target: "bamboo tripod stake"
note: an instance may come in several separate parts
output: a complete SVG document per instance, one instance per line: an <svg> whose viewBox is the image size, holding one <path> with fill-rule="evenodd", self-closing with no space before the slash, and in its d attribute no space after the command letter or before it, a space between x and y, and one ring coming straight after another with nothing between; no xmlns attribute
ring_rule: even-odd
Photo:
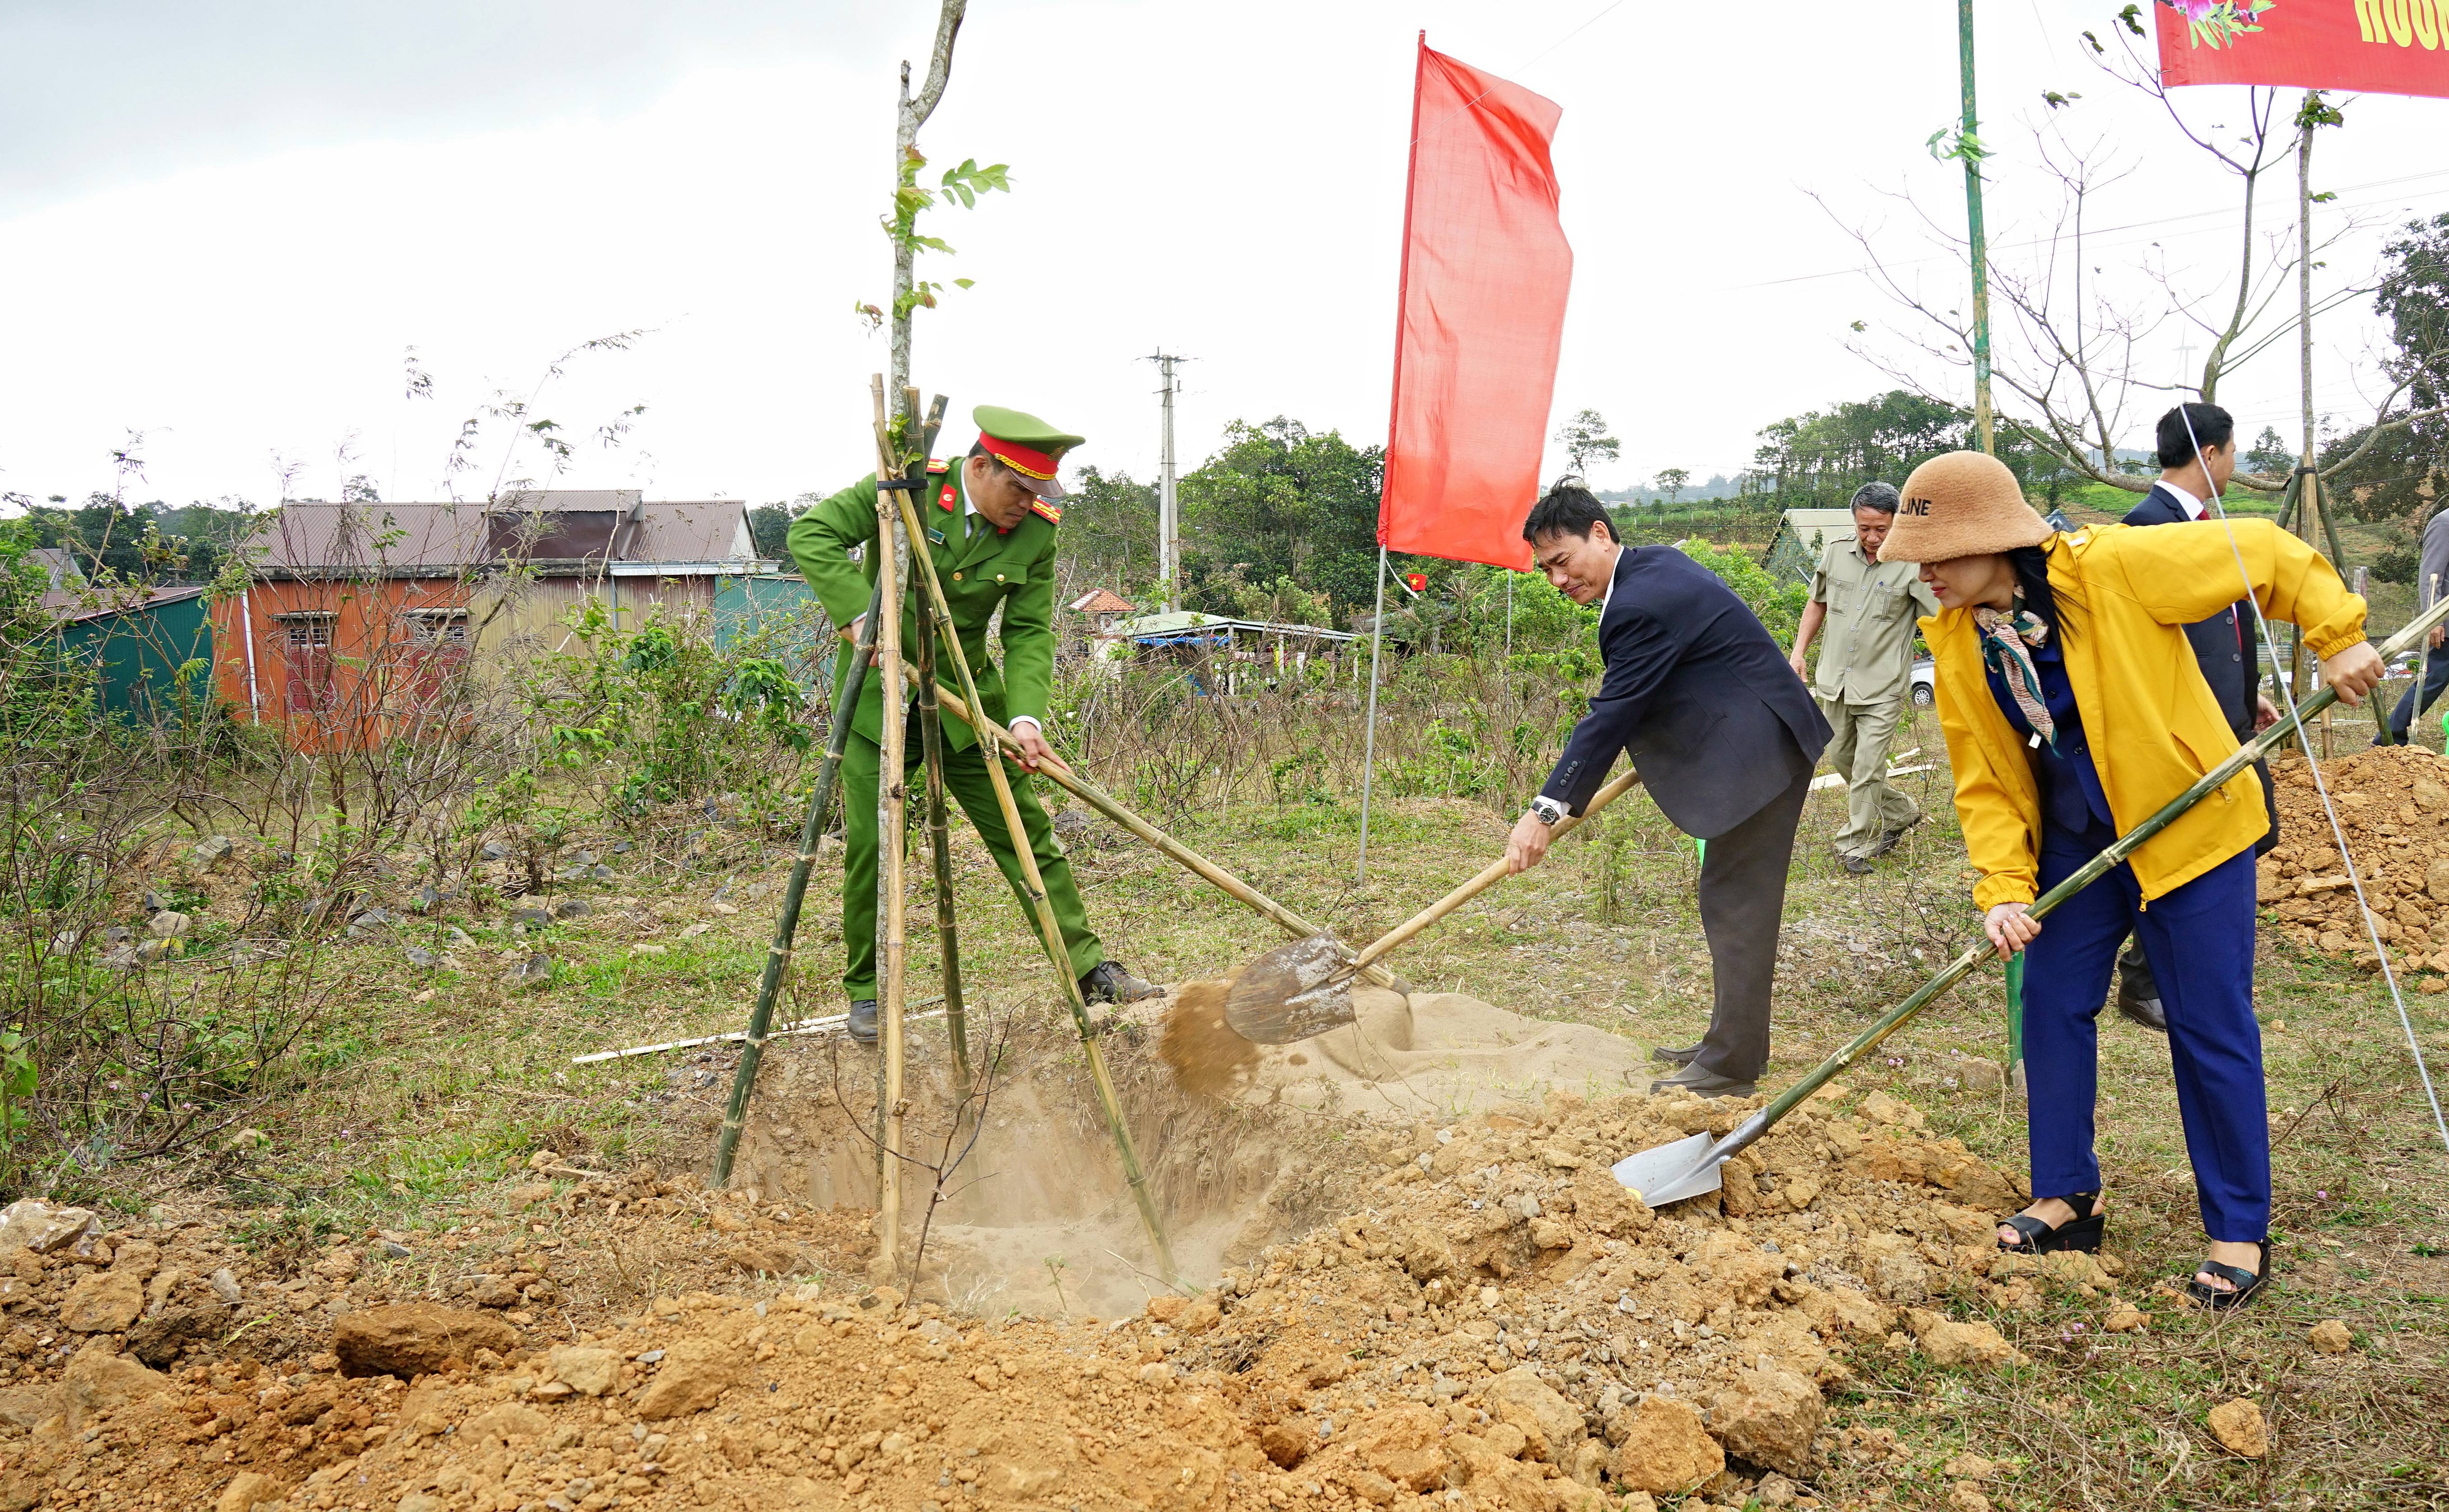
<svg viewBox="0 0 2449 1512"><path fill-rule="evenodd" d="M900 530L907 514L891 503L910 492L911 473L926 476L926 456L943 420L943 396L936 398L914 460L909 460L884 406L884 374L868 379L877 434L877 667L891 692L881 716L877 765L877 882L884 937L877 969L877 1024L881 1041L881 1086L876 1092L881 1158L877 1173L877 1253L887 1275L901 1270L901 1154L910 1102L904 1092L909 1062L901 1019L909 963L909 900L902 884L909 856L909 776L903 766L909 754L901 703L901 563L919 553L910 545L922 537L911 523L911 535ZM918 422L918 390L904 390L901 425Z"/></svg>
<svg viewBox="0 0 2449 1512"><path fill-rule="evenodd" d="M949 833L943 740L935 690L937 637L932 627L919 636L916 664L909 669L909 678L916 685L926 775L926 817L931 845L948 1037L952 1056L955 1112L967 1104L973 1085L968 1047L964 990L959 957Z"/></svg>
<svg viewBox="0 0 2449 1512"><path fill-rule="evenodd" d="M1077 980L1004 767L999 743L985 738L981 730L984 764L1023 877L1043 944L1075 1024L1101 1109L1116 1145L1125 1174L1159 1264L1159 1274L1168 1285L1180 1285L1174 1258ZM952 625L949 607L930 555L914 550L912 556L932 619L948 630ZM963 707L970 711L983 710L967 657L956 636L947 635L943 641L960 683ZM906 494L898 498L902 523L913 540L925 538L913 503Z"/></svg>
<svg viewBox="0 0 2449 1512"><path fill-rule="evenodd" d="M762 975L759 995L745 1031L746 1043L736 1072L718 1140L713 1177L717 1190L729 1183L747 1107L781 984L794 959L796 931L809 876L819 852L873 645L878 599L872 595L863 626L858 634L851 662L837 690L827 745Z"/></svg>

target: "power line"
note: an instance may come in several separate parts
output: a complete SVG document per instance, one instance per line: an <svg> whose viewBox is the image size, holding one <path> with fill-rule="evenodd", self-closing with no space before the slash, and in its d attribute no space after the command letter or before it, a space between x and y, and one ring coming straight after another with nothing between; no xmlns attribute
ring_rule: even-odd
<svg viewBox="0 0 2449 1512"><path fill-rule="evenodd" d="M1711 289L1707 293L1730 293L1864 273L1870 270L1862 265L1852 266ZM2154 227L2217 216L2223 217L2234 214L2230 208L2223 207L2130 223L2087 233L2087 238ZM2449 170L2435 170L2345 186L2338 193L2347 193L2449 175ZM2058 238L2041 237L2003 244L1994 250L2025 248L2049 244ZM1883 264L1894 268L1954 260L1938 254ZM2382 202L2367 201L2334 208L2362 208ZM2430 194L2449 193L2449 188L2428 191ZM2224 229L2207 226L2204 230ZM2129 242L2108 245L2127 245Z"/></svg>

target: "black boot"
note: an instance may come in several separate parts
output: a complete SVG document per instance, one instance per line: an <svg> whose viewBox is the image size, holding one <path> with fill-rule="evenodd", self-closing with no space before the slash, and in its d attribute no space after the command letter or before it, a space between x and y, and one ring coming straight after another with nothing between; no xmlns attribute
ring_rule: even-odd
<svg viewBox="0 0 2449 1512"><path fill-rule="evenodd" d="M878 1038L878 1003L874 998L852 1000L849 1008L847 1029L852 1038L863 1045L875 1045Z"/></svg>
<svg viewBox="0 0 2449 1512"><path fill-rule="evenodd" d="M1651 1059L1672 1066L1682 1066L1689 1063L1697 1054L1701 1046L1699 1042L1687 1047L1654 1046L1649 1053Z"/></svg>
<svg viewBox="0 0 2449 1512"><path fill-rule="evenodd" d="M1161 989L1134 976L1115 962L1109 960L1100 963L1079 979L1079 986L1085 1002L1091 1004L1129 1002L1159 995Z"/></svg>

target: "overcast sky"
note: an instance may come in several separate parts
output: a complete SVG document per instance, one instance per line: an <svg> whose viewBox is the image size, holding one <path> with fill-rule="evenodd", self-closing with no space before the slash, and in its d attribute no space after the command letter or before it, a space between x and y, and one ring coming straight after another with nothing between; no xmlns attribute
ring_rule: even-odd
<svg viewBox="0 0 2449 1512"><path fill-rule="evenodd" d="M111 450L145 434L130 498L276 498L278 457L297 467L293 495L328 495L363 472L391 498L442 496L453 437L494 392L530 395L555 356L593 337L645 331L628 351L588 353L538 397L536 412L584 433L636 403L647 408L619 450L583 447L561 483L765 501L837 487L869 469L866 380L885 357L852 310L889 292L885 207L897 61L925 56L933 0L391 3L0 2L0 488L38 496L112 487ZM1287 415L1365 444L1383 439L1414 36L1557 100L1565 223L1578 256L1555 409L1599 408L1625 443L1605 485L1741 469L1766 421L1890 385L1848 342L1902 352L1843 223L1860 223L1949 304L1962 275L1920 240L1900 191L1952 225L1961 220L1960 173L1923 147L1957 109L1955 8L1939 0L1736 6L1566 0L1458 3L974 0L945 103L921 139L935 163L1009 162L1015 192L927 221L959 254L924 260L926 276L978 281L918 318L916 378L955 400L1025 408L1090 436L1077 460L1146 476L1156 463L1155 349L1189 354L1178 430L1186 468L1209 452L1226 422ZM2097 205L2094 256L2109 286L2155 255L2204 294L2237 238L2233 190L2159 115L2084 62L2078 32L2112 33L2108 0L1980 0L1981 85L1999 259L2047 223L2029 132L2045 88L2083 94L2061 124L2110 142L2133 172ZM2316 183L2384 226L2449 207L2438 149L2449 103L2366 97L2318 145ZM2321 326L2321 402L2345 419L2369 383L2373 322L2362 300ZM2293 422L2293 343L2247 367L2224 396L2248 425ZM491 428L454 485L464 497L546 467ZM2370 270L2378 232L2331 252L2324 287ZM2196 91L2199 120L2233 119L2239 91ZM403 355L413 346L434 397L404 397ZM2146 354L2176 376L2174 325Z"/></svg>

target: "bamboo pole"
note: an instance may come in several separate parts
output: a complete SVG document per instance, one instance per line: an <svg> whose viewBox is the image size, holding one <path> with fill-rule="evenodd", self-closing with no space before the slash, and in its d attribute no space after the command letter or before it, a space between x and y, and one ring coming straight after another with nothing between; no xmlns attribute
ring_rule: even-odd
<svg viewBox="0 0 2449 1512"><path fill-rule="evenodd" d="M718 1189L727 1185L780 988L794 956L794 942L807 882L818 856L874 643L879 598L873 593L849 663L837 690L827 745L761 979L759 993L746 1031L746 1044L736 1071L716 1149L713 1184Z"/></svg>
<svg viewBox="0 0 2449 1512"><path fill-rule="evenodd" d="M2242 746L2190 786L2035 901L2027 913L2038 920L2110 872L2188 810L2279 746L2307 719L2325 710L2338 700L2337 687L2326 683L2291 713ZM1761 1138L1774 1124L1997 952L1985 937L1969 946L1949 966L1764 1108L1748 1115L1703 1155L1693 1169L1720 1163ZM2444 601L2411 621L2380 649L2384 663L2425 637L2433 626L2449 619L2449 601Z"/></svg>
<svg viewBox="0 0 2449 1512"><path fill-rule="evenodd" d="M1020 868L1044 946L1079 1035L1096 1095L1164 1280L1169 1285L1181 1285L1173 1254L1076 979L1028 835L1022 824L997 744L984 741L985 766ZM913 552L918 580L935 612L950 623L949 606L928 552ZM944 642L961 686L965 708L982 709L972 669L956 635ZM905 529L923 539L913 501L905 494L898 499Z"/></svg>
<svg viewBox="0 0 2449 1512"><path fill-rule="evenodd" d="M925 770L926 818L931 847L947 1029L953 1061L953 1079L955 1109L966 1107L972 1089L963 981L959 955L955 889L951 859L941 718L935 688L938 638L951 630L949 620L935 612L934 604L922 598L918 604L920 627L910 679L915 684ZM909 536L913 552L925 552L923 531ZM917 411L917 395L915 389L906 392L908 412ZM932 453L933 424L926 452Z"/></svg>
<svg viewBox="0 0 2449 1512"><path fill-rule="evenodd" d="M1078 772L1046 769L1044 774L1084 803L1297 939L1327 933L1186 846L1117 801ZM999 746L1018 749L1013 735L991 719L974 715L968 705L947 690L938 693L944 711L967 724ZM1374 963L1362 968L1359 974L1372 982L1408 996L1412 989L1407 980ZM1338 943L1348 960L1353 952Z"/></svg>
<svg viewBox="0 0 2449 1512"><path fill-rule="evenodd" d="M653 1054L668 1053L710 1044L744 1041L749 1037L745 1031L734 1031L576 1056L569 1062L574 1065L595 1064ZM770 1028L766 1039L843 1029L849 1020L846 1013L786 1023ZM908 1021L915 1022L944 1017L940 1008L933 1013L911 1016Z"/></svg>
<svg viewBox="0 0 2449 1512"><path fill-rule="evenodd" d="M889 1273L897 1271L902 1203L906 1053L903 1018L907 944L905 723L902 717L902 572L908 541L904 533L906 489L882 486L907 481L906 423L916 416L905 411L905 433L898 436L888 411L882 374L871 380L873 421L878 456L877 507L877 660L883 688L891 690L880 724L878 801L880 925L878 996L881 1084L878 1102L880 1137L878 1257ZM925 453L920 451L916 466L923 471Z"/></svg>

